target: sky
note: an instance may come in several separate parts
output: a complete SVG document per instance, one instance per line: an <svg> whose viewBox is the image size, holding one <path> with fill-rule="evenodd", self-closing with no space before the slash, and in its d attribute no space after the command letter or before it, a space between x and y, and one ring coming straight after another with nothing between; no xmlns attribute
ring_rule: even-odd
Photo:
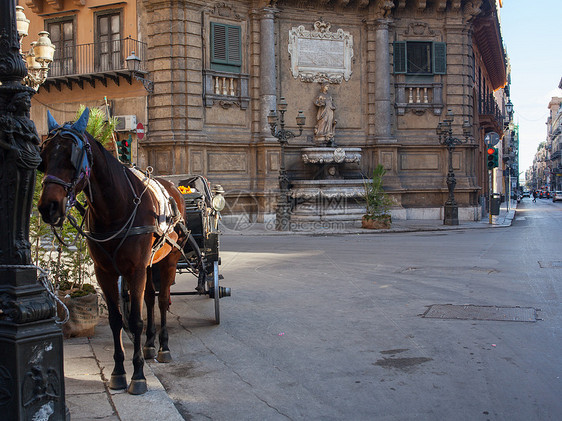
<svg viewBox="0 0 562 421"><path fill-rule="evenodd" d="M558 88L562 75L562 0L503 0L503 6L500 10L502 36L511 65L511 99L514 106L514 122L519 125L520 141L519 148L520 171L525 171L531 166L539 143L546 140L546 122L549 115L548 105L552 97L562 97L562 90Z"/></svg>

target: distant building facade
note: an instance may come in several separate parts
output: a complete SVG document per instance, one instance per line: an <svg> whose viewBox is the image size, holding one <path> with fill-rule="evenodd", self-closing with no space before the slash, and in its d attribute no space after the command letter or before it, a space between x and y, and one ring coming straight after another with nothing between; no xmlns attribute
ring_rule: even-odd
<svg viewBox="0 0 562 421"><path fill-rule="evenodd" d="M550 170L550 190L554 191L558 191L562 190L562 98L557 97L552 99L548 106L550 113L547 122L547 148L549 155L548 166Z"/></svg>

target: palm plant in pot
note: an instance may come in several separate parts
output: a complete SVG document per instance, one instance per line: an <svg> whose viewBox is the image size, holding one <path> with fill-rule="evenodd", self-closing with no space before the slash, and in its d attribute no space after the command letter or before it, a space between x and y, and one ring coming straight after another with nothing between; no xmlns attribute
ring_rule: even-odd
<svg viewBox="0 0 562 421"><path fill-rule="evenodd" d="M364 191L363 195L366 213L362 216L362 227L370 229L387 229L391 227L391 221L390 208L392 204L392 200L387 195L383 188L383 177L386 172L382 164L378 164L373 171L371 179L363 179Z"/></svg>

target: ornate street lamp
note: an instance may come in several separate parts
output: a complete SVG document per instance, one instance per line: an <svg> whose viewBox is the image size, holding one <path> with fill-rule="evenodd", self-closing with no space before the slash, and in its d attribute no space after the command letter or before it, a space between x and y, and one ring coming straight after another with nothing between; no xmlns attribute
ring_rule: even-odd
<svg viewBox="0 0 562 421"><path fill-rule="evenodd" d="M136 55L133 50L130 55L126 58L126 62L127 68L133 77L137 80L142 82L145 89L150 93L154 93L154 83L148 79L143 77L147 72L142 71L140 67L141 59Z"/></svg>
<svg viewBox="0 0 562 421"><path fill-rule="evenodd" d="M26 62L28 74L23 80L23 84L32 87L36 92L42 83L44 83L47 77L50 63L52 62L54 57L55 47L50 41L48 32L44 31L39 32L39 39L31 43L31 47L28 53L23 53L21 49L21 45L24 37L28 35L29 24L30 22L26 17L23 11L25 9L21 6L16 6L16 18L17 30L19 38L20 48L20 53Z"/></svg>
<svg viewBox="0 0 562 421"><path fill-rule="evenodd" d="M513 114L514 108L513 109L513 104L511 101L511 99L510 98L505 106L505 108L510 120L511 120Z"/></svg>
<svg viewBox="0 0 562 421"><path fill-rule="evenodd" d="M299 110L296 119L297 125L299 129L299 133L297 134L285 129L285 120L284 116L287 109L287 103L284 97L281 97L277 105L280 116L278 116L275 110L271 110L267 117L268 124L270 125L271 134L277 139L281 147L279 178L280 193L277 201L276 214L276 221L275 226L277 231L285 231L289 230L290 212L290 205L288 195L290 182L285 169L285 147L289 139L300 136L302 134L306 119L302 110Z"/></svg>
<svg viewBox="0 0 562 421"><path fill-rule="evenodd" d="M454 120L454 115L452 110L448 110L446 117L443 121L439 123L436 129L440 144L446 146L448 153L448 165L447 184L449 193L449 197L444 206L444 225L459 225L458 214L458 206L454 197L454 191L456 184L456 179L453 170L452 156L455 147L468 141L472 134L472 126L466 119L463 124L463 131L464 139L454 138L452 131L452 124Z"/></svg>
<svg viewBox="0 0 562 421"><path fill-rule="evenodd" d="M62 331L55 323L56 305L46 289L38 279L36 267L31 264L31 246L29 240L29 228L36 169L41 160L39 153L39 138L34 124L30 119L30 97L36 93L34 89L21 83L28 73L20 51L19 35L24 36L30 23L17 12L19 27L16 22L15 0L0 0L0 136L0 232L0 316L0 408L2 419L19 420L43 419L56 420L66 420L65 394L63 364L63 342ZM37 57L46 58L40 46Z"/></svg>

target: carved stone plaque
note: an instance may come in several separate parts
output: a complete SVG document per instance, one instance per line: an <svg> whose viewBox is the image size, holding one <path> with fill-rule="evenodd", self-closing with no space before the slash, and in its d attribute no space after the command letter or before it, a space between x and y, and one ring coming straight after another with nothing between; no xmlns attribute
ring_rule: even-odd
<svg viewBox="0 0 562 421"><path fill-rule="evenodd" d="M289 30L289 41L288 50L291 57L291 70L293 77L306 82L319 82L340 83L344 80L348 81L352 75L351 64L353 53L353 36L339 28L335 33L330 31L331 24L323 21L316 21L314 25L314 31L306 30L303 25Z"/></svg>

